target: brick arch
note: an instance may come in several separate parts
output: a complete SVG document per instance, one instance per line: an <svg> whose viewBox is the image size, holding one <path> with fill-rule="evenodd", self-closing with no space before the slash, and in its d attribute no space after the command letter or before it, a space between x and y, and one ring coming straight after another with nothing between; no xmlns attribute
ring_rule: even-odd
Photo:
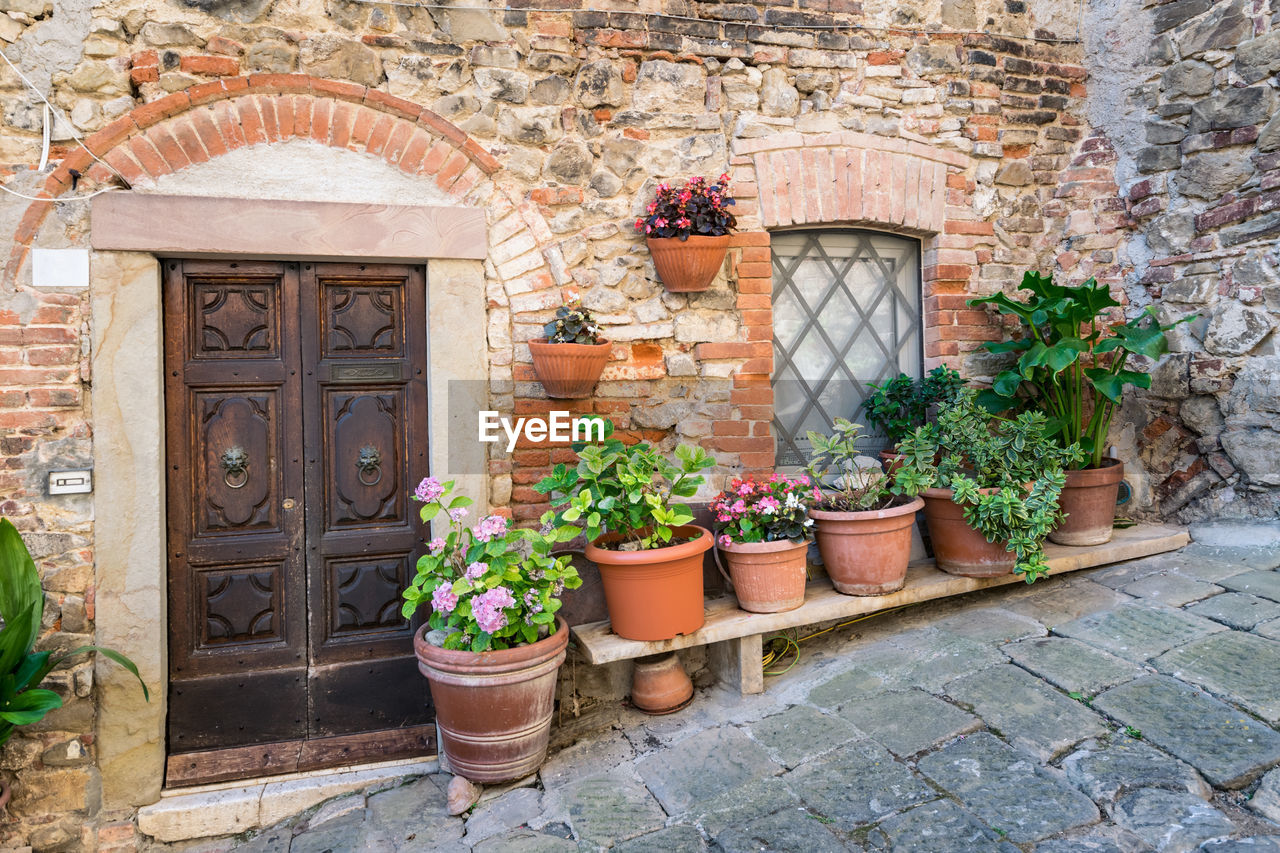
<svg viewBox="0 0 1280 853"><path fill-rule="evenodd" d="M356 84L297 74L263 74L225 78L194 86L140 106L85 139L85 145L132 182L171 173L196 163L208 161L237 148L295 139L309 139L335 147L375 155L408 174L432 177L439 188L458 201L502 168L496 159L458 127L419 104ZM113 175L80 146L69 153L45 181L38 195L49 200L31 202L14 233L14 245L4 274L13 283L52 207L52 202L72 188L74 170L87 177L89 186L107 184Z"/></svg>

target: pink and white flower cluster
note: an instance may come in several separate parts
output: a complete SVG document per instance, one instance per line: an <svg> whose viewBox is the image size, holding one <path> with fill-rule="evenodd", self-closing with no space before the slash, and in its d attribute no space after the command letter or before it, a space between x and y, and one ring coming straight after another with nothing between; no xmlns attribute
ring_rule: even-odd
<svg viewBox="0 0 1280 853"><path fill-rule="evenodd" d="M756 480L753 476L742 479L734 478L711 505L718 534L717 541L723 548L736 543L790 540L799 542L806 539L813 522L808 517L808 509L821 498L821 493L807 475L792 478L776 473L765 480Z"/></svg>

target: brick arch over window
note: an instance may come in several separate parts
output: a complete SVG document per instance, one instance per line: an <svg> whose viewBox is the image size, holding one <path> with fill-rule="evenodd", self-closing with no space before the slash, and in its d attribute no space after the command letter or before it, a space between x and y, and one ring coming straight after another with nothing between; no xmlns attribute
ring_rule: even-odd
<svg viewBox="0 0 1280 853"><path fill-rule="evenodd" d="M294 139L308 139L335 147L376 155L408 174L433 178L437 186L459 202L501 168L497 160L459 128L421 105L352 83L294 74L266 74L222 79L192 87L138 107L87 138L84 144L131 182L161 176L239 148ZM90 185L106 185L113 176L81 146L71 151L48 177L39 195L51 200L31 202L14 233L14 245L4 273L8 282L15 282L32 244L52 208L52 201L71 190L73 171L88 176ZM514 196L504 208L517 212L541 245L550 233L536 208Z"/></svg>

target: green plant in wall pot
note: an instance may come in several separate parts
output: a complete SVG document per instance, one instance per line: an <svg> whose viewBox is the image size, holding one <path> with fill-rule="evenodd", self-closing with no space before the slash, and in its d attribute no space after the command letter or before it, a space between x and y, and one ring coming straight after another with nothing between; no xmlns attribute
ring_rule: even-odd
<svg viewBox="0 0 1280 853"><path fill-rule="evenodd" d="M1077 444L1064 448L1055 441L1043 412L1025 412L1013 418L994 417L978 403L975 389L965 389L939 415L935 423L918 428L898 446L903 460L895 475L896 488L907 494L922 496L938 567L955 574L984 577L1017 572L1029 583L1048 573L1042 542L1059 520L1058 498L1065 481L1064 468L1079 462L1084 456Z"/></svg>
<svg viewBox="0 0 1280 853"><path fill-rule="evenodd" d="M666 639L698 629L703 624L702 589L702 556L713 545L710 530L693 524L694 513L678 499L693 497L705 480L700 473L716 463L700 446L681 445L674 450L674 462L645 441L629 445L614 435L614 425L606 419L604 441L573 443L579 460L573 468L560 463L534 489L550 496L553 510L543 516L544 524L581 524L588 540L586 556L599 565L613 630L627 639L649 640Z"/></svg>
<svg viewBox="0 0 1280 853"><path fill-rule="evenodd" d="M1051 536L1054 541L1074 545L1100 544L1110 539L1117 492L1124 473L1121 461L1106 457L1108 431L1117 405L1122 402L1125 386L1150 387L1150 374L1132 368L1131 354L1155 361L1168 351L1166 332L1195 315L1165 326L1157 322L1150 307L1123 324L1108 321L1119 305L1106 286L1092 278L1075 287L1054 284L1051 277L1033 271L1025 273L1020 289L1027 296L1023 302L1002 293L969 300L970 306L989 305L1020 320L1020 337L1006 342L988 342L985 347L992 353L1017 353L1016 364L996 376L991 390L982 396L982 403L997 413L1022 405L1046 413L1048 429L1062 447L1078 444L1087 453L1087 467L1070 471L1063 497L1066 520Z"/></svg>
<svg viewBox="0 0 1280 853"><path fill-rule="evenodd" d="M39 686L50 672L65 661L89 652L97 652L122 666L137 678L148 701L149 693L135 664L122 654L110 649L89 645L56 655L51 651L32 651L41 628L45 598L37 569L18 531L8 519L0 519L0 619L4 620L0 633L0 744L6 743L18 727L35 723L62 705L62 699L56 692Z"/></svg>

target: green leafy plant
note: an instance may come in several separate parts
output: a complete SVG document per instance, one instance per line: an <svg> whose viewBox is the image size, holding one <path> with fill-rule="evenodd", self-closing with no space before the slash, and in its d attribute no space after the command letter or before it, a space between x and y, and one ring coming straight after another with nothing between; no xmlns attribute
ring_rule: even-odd
<svg viewBox="0 0 1280 853"><path fill-rule="evenodd" d="M904 373L871 387L873 391L862 403L867 422L874 428L886 436L894 446L914 429L925 423L933 407L941 405L953 399L958 390L966 384L958 372L948 366L939 366L917 381Z"/></svg>
<svg viewBox="0 0 1280 853"><path fill-rule="evenodd" d="M885 475L879 462L862 454L857 446L862 426L842 418L835 418L833 433L829 436L813 431L806 432L811 450L806 470L822 492L816 508L827 511L848 512L883 509L894 504L891 479Z"/></svg>
<svg viewBox="0 0 1280 853"><path fill-rule="evenodd" d="M464 496L451 497L455 482L428 477L419 483L413 496L423 504L419 514L424 524L443 515L448 519L448 533L430 540L427 553L418 559L416 576L403 593L402 614L408 619L426 602L433 609L428 621L431 628L447 632L442 647L480 652L532 643L552 633L563 589L580 587L581 581L568 555L551 556L552 546L578 536L578 529L568 526L539 531L511 527L508 520L500 516L486 516L469 528L464 522L474 501Z"/></svg>
<svg viewBox="0 0 1280 853"><path fill-rule="evenodd" d="M598 543L619 550L649 550L671 544L673 528L691 523L694 516L689 507L672 499L693 497L705 479L698 473L714 465L714 460L700 447L682 444L675 449L675 464L653 447L643 442L628 446L613 436L613 423L604 419L605 435L603 442L574 442L573 447L580 460L572 469L562 463L534 487L539 493L552 495L552 510L542 516L543 525L582 522L587 539L594 541L607 532L621 536L617 543Z"/></svg>
<svg viewBox="0 0 1280 853"><path fill-rule="evenodd" d="M17 726L33 724L63 704L57 692L39 687L44 678L57 666L70 659L89 652L97 652L122 666L139 679L145 697L149 702L149 692L135 664L125 656L113 650L92 645L80 647L57 656L51 651L32 652L41 626L45 599L36 567L19 533L10 521L0 518L0 619L4 620L0 633L0 745L8 740Z"/></svg>
<svg viewBox="0 0 1280 853"><path fill-rule="evenodd" d="M1125 385L1150 388L1150 374L1128 368L1128 355L1138 355L1155 360L1168 351L1167 332L1179 323L1194 319L1194 314L1169 325L1160 325L1150 307L1126 323L1107 324L1107 316L1121 304L1112 297L1108 287L1091 278L1078 287L1055 285L1050 277L1031 270L1025 274L1019 290L1027 292L1027 301L1019 301L1001 293L969 300L968 305L992 305L1001 313L1018 317L1022 324L1021 336L1008 342L988 342L985 346L992 353L1019 353L1015 367L996 375L991 391L983 395L983 404L993 411L1004 411L1020 403L1046 413L1050 431L1064 447L1079 443L1089 457L1089 467L1101 467L1115 405L1121 402Z"/></svg>
<svg viewBox="0 0 1280 853"><path fill-rule="evenodd" d="M1065 481L1064 468L1084 458L1078 444L1063 449L1052 436L1044 413L1027 411L1011 419L993 416L978 403L975 389L965 389L939 415L935 423L918 428L898 445L903 462L895 475L897 488L912 496L929 487L952 489L954 502L962 507L966 521L990 542L1008 541L1008 550L1016 555L1015 571L1030 583L1048 572L1041 543L1062 517L1057 502Z"/></svg>
<svg viewBox="0 0 1280 853"><path fill-rule="evenodd" d="M544 331L549 343L600 344L602 329L587 309L581 306L576 300L557 309L556 319L546 325Z"/></svg>

